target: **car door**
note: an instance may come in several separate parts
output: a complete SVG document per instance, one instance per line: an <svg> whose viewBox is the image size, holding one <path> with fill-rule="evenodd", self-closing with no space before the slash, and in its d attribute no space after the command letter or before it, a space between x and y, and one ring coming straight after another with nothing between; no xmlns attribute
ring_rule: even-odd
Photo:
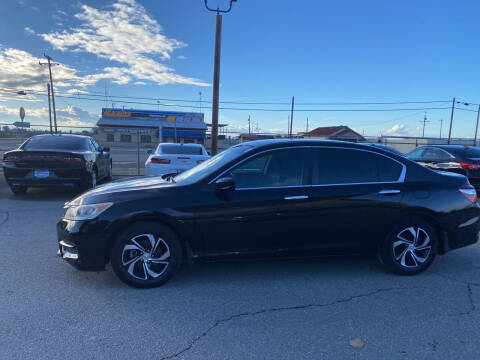
<svg viewBox="0 0 480 360"><path fill-rule="evenodd" d="M106 157L101 148L99 144L98 144L92 137L91 142L94 148L95 155L98 174L98 178L102 178L107 175L107 161Z"/></svg>
<svg viewBox="0 0 480 360"><path fill-rule="evenodd" d="M287 251L295 248L297 239L306 235L306 225L309 221L305 215L308 211L308 190L310 186L311 171L310 158L307 149L299 147L269 150L245 159L218 177L232 177L235 182L235 190L223 195L216 192L214 180L205 191L203 204L192 210L197 220L197 226L203 236L206 255L221 255L254 253L259 254Z"/></svg>
<svg viewBox="0 0 480 360"><path fill-rule="evenodd" d="M399 161L377 152L354 148L320 147L313 152L314 158L314 165L311 191L309 195L311 199L311 212L315 214L316 222L309 227L311 236L305 238L311 241L310 248L315 249L353 247L361 248L375 244L388 233L390 228L397 222L401 212L399 202L403 195L403 182L406 166Z"/></svg>

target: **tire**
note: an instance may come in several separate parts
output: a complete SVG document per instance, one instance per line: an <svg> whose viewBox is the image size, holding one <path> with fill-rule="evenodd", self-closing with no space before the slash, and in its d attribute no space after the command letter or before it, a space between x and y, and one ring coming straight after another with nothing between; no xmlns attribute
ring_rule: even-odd
<svg viewBox="0 0 480 360"><path fill-rule="evenodd" d="M94 170L90 173L87 173L86 179L83 187L85 191L86 190L87 190L95 188L97 185L98 178L96 169L92 169Z"/></svg>
<svg viewBox="0 0 480 360"><path fill-rule="evenodd" d="M10 188L14 195L22 195L26 194L26 193L28 189L26 186L11 186Z"/></svg>
<svg viewBox="0 0 480 360"><path fill-rule="evenodd" d="M433 261L438 251L438 237L437 233L431 224L422 218L413 217L399 224L389 233L380 250L380 259L386 267L395 273L402 275L415 275L427 269Z"/></svg>
<svg viewBox="0 0 480 360"><path fill-rule="evenodd" d="M182 247L178 238L174 232L166 226L152 222L139 222L128 228L117 237L111 251L110 261L114 272L120 280L131 286L139 288L148 288L157 287L163 284L171 278L181 265L183 256Z"/></svg>
<svg viewBox="0 0 480 360"><path fill-rule="evenodd" d="M105 177L106 181L111 181L112 179L112 163L110 160L107 173L107 176Z"/></svg>

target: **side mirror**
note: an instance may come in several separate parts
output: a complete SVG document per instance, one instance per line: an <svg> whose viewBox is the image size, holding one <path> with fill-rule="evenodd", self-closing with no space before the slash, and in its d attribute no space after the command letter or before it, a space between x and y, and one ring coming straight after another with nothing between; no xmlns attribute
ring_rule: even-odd
<svg viewBox="0 0 480 360"><path fill-rule="evenodd" d="M110 148L108 147L104 147L103 149L102 147L102 152L107 153L111 152L110 151Z"/></svg>
<svg viewBox="0 0 480 360"><path fill-rule="evenodd" d="M227 177L223 177L217 180L215 183L216 188L217 192L224 192L231 191L235 190L235 182L233 178L234 177L229 176Z"/></svg>
<svg viewBox="0 0 480 360"><path fill-rule="evenodd" d="M148 151L147 149L147 154L149 155L153 154L153 150L149 149Z"/></svg>

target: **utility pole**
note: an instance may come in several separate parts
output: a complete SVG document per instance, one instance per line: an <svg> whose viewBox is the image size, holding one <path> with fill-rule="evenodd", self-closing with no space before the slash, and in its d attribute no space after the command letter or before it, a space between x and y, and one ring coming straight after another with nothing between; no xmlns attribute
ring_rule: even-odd
<svg viewBox="0 0 480 360"><path fill-rule="evenodd" d="M442 131L443 121L445 120L441 119L439 120L440 122L440 140L442 137Z"/></svg>
<svg viewBox="0 0 480 360"><path fill-rule="evenodd" d="M448 140L447 144L450 144L451 136L452 126L454 113L455 103L455 96L452 101L451 116L449 130Z"/></svg>
<svg viewBox="0 0 480 360"><path fill-rule="evenodd" d="M308 133L309 125L309 120L307 116L306 129L306 133Z"/></svg>
<svg viewBox="0 0 480 360"><path fill-rule="evenodd" d="M422 138L424 138L425 128L427 120L426 113L426 111L424 117L423 121L423 125Z"/></svg>
<svg viewBox="0 0 480 360"><path fill-rule="evenodd" d="M216 156L217 152L218 123L219 99L219 93L220 71L221 41L222 21L222 17L221 13L229 13L232 7L232 3L238 0L230 0L229 8L225 10L220 10L218 6L217 9L209 8L206 0L204 0L205 6L207 10L212 11L217 13L216 18L215 48L214 57L214 67L213 88L212 111L212 120L211 143L211 154Z"/></svg>
<svg viewBox="0 0 480 360"><path fill-rule="evenodd" d="M248 121L248 132L250 135L251 131L251 123L250 116L249 114Z"/></svg>
<svg viewBox="0 0 480 360"><path fill-rule="evenodd" d="M294 103L294 96L292 96L291 114L290 119L290 130L289 137L291 138L293 134L293 119Z"/></svg>
<svg viewBox="0 0 480 360"><path fill-rule="evenodd" d="M288 118L287 123L287 136L290 137L290 115L288 115L287 120Z"/></svg>
<svg viewBox="0 0 480 360"><path fill-rule="evenodd" d="M50 85L48 82L47 85L47 91L48 99L49 115L50 133L53 134L52 124L51 109L50 89Z"/></svg>
<svg viewBox="0 0 480 360"><path fill-rule="evenodd" d="M479 120L480 110L480 104L477 111L476 125L474 141L474 146L476 146L477 136Z"/></svg>
<svg viewBox="0 0 480 360"><path fill-rule="evenodd" d="M53 65L59 65L59 63L52 63L51 61L51 57L45 54L44 53L44 57L49 61L47 63L43 63L39 62L40 65L48 65L49 71L50 83L52 100L54 117L55 132L57 135L57 128L56 111L54 93L53 81L51 67Z"/></svg>

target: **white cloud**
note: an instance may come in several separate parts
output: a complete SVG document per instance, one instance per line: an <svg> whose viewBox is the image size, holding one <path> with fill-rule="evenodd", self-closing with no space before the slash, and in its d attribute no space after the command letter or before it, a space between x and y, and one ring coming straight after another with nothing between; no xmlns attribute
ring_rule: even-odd
<svg viewBox="0 0 480 360"><path fill-rule="evenodd" d="M24 28L24 32L29 35L35 35L35 31L29 27L28 26Z"/></svg>
<svg viewBox="0 0 480 360"><path fill-rule="evenodd" d="M11 48L3 49L0 48L0 88L24 90L46 91L46 85L49 80L47 67L39 65L39 61L44 62L45 59L32 56L30 53L20 50ZM75 71L77 70L62 64L54 67L54 83L56 87L70 87L78 78Z"/></svg>
<svg viewBox="0 0 480 360"><path fill-rule="evenodd" d="M184 60L185 59L187 59L187 57L183 55L180 55L176 58Z"/></svg>
<svg viewBox="0 0 480 360"><path fill-rule="evenodd" d="M146 85L146 82L142 81L137 81L133 84L138 85Z"/></svg>
<svg viewBox="0 0 480 360"><path fill-rule="evenodd" d="M410 132L408 128L403 124L395 124L393 127L384 132L385 135L403 136L407 136L409 133Z"/></svg>
<svg viewBox="0 0 480 360"><path fill-rule="evenodd" d="M109 67L104 69L105 73L92 76L85 81L95 82L103 78L111 78L113 73L121 76L116 82L120 84L127 84L134 78L141 80L149 80L161 85L175 83L203 86L210 86L206 82L196 79L175 74L172 69L154 59L159 56L163 60L170 60L172 51L187 46L183 42L163 36L161 26L146 12L145 8L134 0L119 0L107 9L98 9L85 5L81 5L81 12L74 16L83 23L79 26L66 31L41 34L42 38L61 51L86 52L95 55L100 58L111 60L128 66L122 67Z"/></svg>

